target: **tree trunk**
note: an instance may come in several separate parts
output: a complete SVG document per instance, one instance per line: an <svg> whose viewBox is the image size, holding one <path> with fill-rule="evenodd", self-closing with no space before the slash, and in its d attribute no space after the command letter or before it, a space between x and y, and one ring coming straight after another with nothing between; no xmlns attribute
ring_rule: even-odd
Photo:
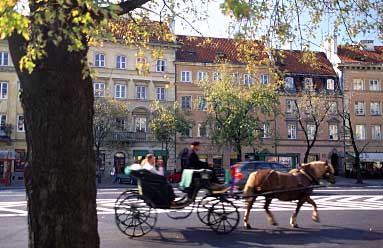
<svg viewBox="0 0 383 248"><path fill-rule="evenodd" d="M92 81L90 76L83 77L84 64L80 61L85 59L88 51L76 52L68 52L65 43L57 47L48 42L46 50L47 57L36 62L36 67L31 74L19 70L19 60L24 55L22 49L26 47L19 36L15 35L9 39L12 58L23 90L22 95L28 151L28 164L25 169L25 180L28 204L29 247L47 248L54 247L99 247L99 238L97 229L96 193L95 170L95 159L93 147L92 122L93 114L93 98Z"/></svg>
<svg viewBox="0 0 383 248"><path fill-rule="evenodd" d="M357 178L356 184L363 184L363 181L361 173L360 162L360 154L358 151L356 154L355 152L355 156L356 172L356 180Z"/></svg>

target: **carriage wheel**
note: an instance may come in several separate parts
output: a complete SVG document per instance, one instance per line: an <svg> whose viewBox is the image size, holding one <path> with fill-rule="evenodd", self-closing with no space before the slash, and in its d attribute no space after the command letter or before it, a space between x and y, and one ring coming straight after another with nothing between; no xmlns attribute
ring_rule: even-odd
<svg viewBox="0 0 383 248"><path fill-rule="evenodd" d="M226 234L231 232L238 226L240 216L237 207L230 201L226 199L220 198L218 202L214 203L209 209L208 214L208 224L211 229L218 233Z"/></svg>
<svg viewBox="0 0 383 248"><path fill-rule="evenodd" d="M216 203L219 202L219 198L210 196L205 196L199 202L197 208L197 215L200 221L206 225L209 225L208 218L209 209Z"/></svg>
<svg viewBox="0 0 383 248"><path fill-rule="evenodd" d="M131 192L122 196L118 202L116 200L115 211L115 218L117 226L121 232L131 237L137 237L142 236L146 234L153 229L156 223L157 219L157 213L154 208L151 207L152 205L150 201L144 196Z"/></svg>
<svg viewBox="0 0 383 248"><path fill-rule="evenodd" d="M131 195L133 195L138 194L138 190L127 190L125 191L119 195L115 202L115 208L119 205L128 197Z"/></svg>

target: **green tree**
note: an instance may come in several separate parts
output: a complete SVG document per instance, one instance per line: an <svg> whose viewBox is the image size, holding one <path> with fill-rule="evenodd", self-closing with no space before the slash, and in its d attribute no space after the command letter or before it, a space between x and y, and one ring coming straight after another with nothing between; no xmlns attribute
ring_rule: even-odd
<svg viewBox="0 0 383 248"><path fill-rule="evenodd" d="M187 133L190 127L190 121L187 120L184 114L180 111L178 103L176 103L171 106L167 106L161 105L157 100L152 104L151 108L153 111L153 118L150 122L149 125L157 140L161 142L162 150L166 151L165 152L164 161L165 170L166 169L169 156L169 150L172 144L174 144L177 132L182 133Z"/></svg>
<svg viewBox="0 0 383 248"><path fill-rule="evenodd" d="M25 169L25 180L27 197L29 236L29 247L99 247L99 238L97 228L96 193L95 173L96 174L93 131L94 100L91 73L88 66L87 55L90 46L106 39L112 40L111 32L117 32L113 21L120 15L130 13L150 0L115 1L114 5L110 1L78 0L59 0L47 1L31 0L25 1L9 0L0 2L0 39L7 38L12 59L22 88L21 99L24 112L26 135L28 150L28 163ZM119 36L131 44L138 43L145 47L154 34L165 34L161 29L151 26L148 32L144 20L137 17L128 24L131 31ZM26 2L26 7L21 3Z"/></svg>
<svg viewBox="0 0 383 248"><path fill-rule="evenodd" d="M98 176L99 182L101 182L101 173L100 169L101 165L100 150L103 146L107 144L108 138L115 131L124 127L118 126L124 124L126 116L126 112L127 106L114 99L102 97L97 97L99 98L95 98L94 105L93 129L94 141L94 145L96 149L95 157L97 162L97 166Z"/></svg>
<svg viewBox="0 0 383 248"><path fill-rule="evenodd" d="M252 144L258 138L261 131L261 118L265 115L271 114L273 110L273 103L277 100L276 89L276 84L263 85L257 83L247 86L240 85L231 73L222 72L220 80L209 82L200 81L200 86L202 87L207 104L206 110L207 112L207 122L212 132L212 138L215 143L221 145L228 145L233 147L239 161L242 159L242 146L247 146Z"/></svg>

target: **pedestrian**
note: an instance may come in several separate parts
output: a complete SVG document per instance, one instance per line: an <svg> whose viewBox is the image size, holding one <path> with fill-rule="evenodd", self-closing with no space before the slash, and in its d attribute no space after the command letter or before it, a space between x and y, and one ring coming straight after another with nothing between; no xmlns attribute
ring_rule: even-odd
<svg viewBox="0 0 383 248"><path fill-rule="evenodd" d="M112 177L112 183L116 183L117 181L117 175L116 168L114 165L110 173L110 174Z"/></svg>

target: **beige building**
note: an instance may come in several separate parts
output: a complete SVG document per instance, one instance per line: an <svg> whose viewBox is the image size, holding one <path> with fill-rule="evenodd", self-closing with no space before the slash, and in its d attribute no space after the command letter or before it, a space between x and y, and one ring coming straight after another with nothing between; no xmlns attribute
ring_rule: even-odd
<svg viewBox="0 0 383 248"><path fill-rule="evenodd" d="M333 42L329 50L329 56L337 69L344 91L344 108L346 112L350 113L352 127L358 149L362 152L360 156L363 172L367 176L374 176L383 177L383 172L382 168L383 160L383 145L382 132L383 118L382 111L383 93L382 89L383 73L383 46L375 46L372 40L360 41L360 46L338 46ZM354 152L352 147L349 133L345 132L345 149L347 156L345 167L346 175L355 174L354 163Z"/></svg>
<svg viewBox="0 0 383 248"><path fill-rule="evenodd" d="M9 184L11 180L22 180L23 178L24 165L26 149L23 112L19 98L20 86L12 60L9 53L8 43L4 40L0 40L0 85L1 89L0 104L0 184Z"/></svg>

